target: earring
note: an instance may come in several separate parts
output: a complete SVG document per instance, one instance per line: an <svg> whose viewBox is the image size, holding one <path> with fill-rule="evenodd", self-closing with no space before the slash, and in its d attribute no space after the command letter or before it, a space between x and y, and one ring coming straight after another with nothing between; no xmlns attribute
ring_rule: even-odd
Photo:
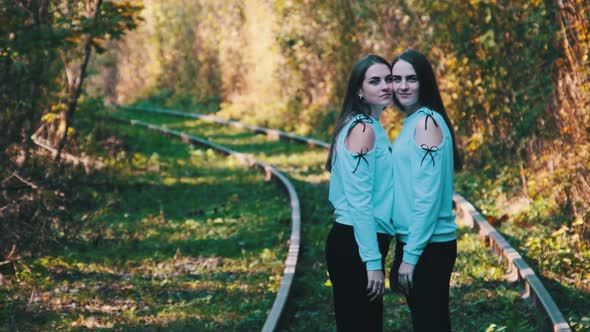
<svg viewBox="0 0 590 332"><path fill-rule="evenodd" d="M361 95L359 95L359 100L362 102L364 102L364 97Z"/></svg>

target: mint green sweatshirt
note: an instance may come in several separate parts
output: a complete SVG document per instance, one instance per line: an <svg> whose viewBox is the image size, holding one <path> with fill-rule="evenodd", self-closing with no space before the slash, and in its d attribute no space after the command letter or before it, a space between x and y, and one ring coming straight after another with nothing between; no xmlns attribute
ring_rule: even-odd
<svg viewBox="0 0 590 332"><path fill-rule="evenodd" d="M330 182L329 199L335 210L336 222L353 226L356 241L359 248L359 254L368 271L383 269L377 239L377 232L387 234L395 234L391 221L391 212L393 204L393 162L391 146L384 129L377 119L357 115L349 120L337 137ZM357 126L363 126L363 122L367 126L372 126L375 134L375 140L374 149L365 153L354 153L345 148L345 139L353 124Z"/></svg>
<svg viewBox="0 0 590 332"><path fill-rule="evenodd" d="M452 210L452 203L454 170L452 137L444 119L440 114L424 107L404 119L403 128L393 144L394 194L393 215L394 229L402 242L407 243L404 247L403 262L415 265L418 261L424 249L429 242L444 242L456 239L456 231L455 216ZM427 116L431 116L442 130L443 136L443 142L437 147L420 146L413 140L418 120ZM431 120L427 119L428 126L433 125Z"/></svg>

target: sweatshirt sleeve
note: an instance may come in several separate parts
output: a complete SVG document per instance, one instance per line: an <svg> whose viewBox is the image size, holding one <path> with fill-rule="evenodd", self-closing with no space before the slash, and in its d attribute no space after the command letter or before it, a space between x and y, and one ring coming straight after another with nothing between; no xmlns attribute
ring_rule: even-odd
<svg viewBox="0 0 590 332"><path fill-rule="evenodd" d="M351 152L342 146L342 161L344 165L342 175L343 179L344 194L350 206L351 214L356 242L359 248L359 254L368 271L383 269L381 261L381 255L378 246L376 228L373 211L373 190L375 170L376 154L374 147L371 151L356 153Z"/></svg>
<svg viewBox="0 0 590 332"><path fill-rule="evenodd" d="M414 199L411 208L411 223L409 229L409 234L407 243L404 247L403 261L411 264L416 265L424 249L428 243L434 232L440 211L442 202L443 162L444 153L442 145L447 144L444 140L439 146L429 146L423 143L421 146L415 145L415 152L412 157L411 163L412 165L413 189L413 195Z"/></svg>

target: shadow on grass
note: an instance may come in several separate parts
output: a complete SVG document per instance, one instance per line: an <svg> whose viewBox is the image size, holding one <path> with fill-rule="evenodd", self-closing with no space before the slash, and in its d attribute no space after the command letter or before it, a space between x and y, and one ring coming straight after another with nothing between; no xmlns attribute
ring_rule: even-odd
<svg viewBox="0 0 590 332"><path fill-rule="evenodd" d="M31 331L36 330L69 330L73 331L90 329L139 330L170 330L170 328L203 328L201 330L216 331L220 329L241 330L257 330L263 323L268 311L260 308L270 308L275 296L274 292L261 289L238 287L227 287L237 283L266 282L271 276L267 273L251 273L244 277L236 277L236 273L216 272L204 278L191 275L180 275L172 281L162 278L143 278L114 276L108 273L82 273L78 276L91 291L70 292L59 302L53 301L51 306L34 303L27 308L27 304L23 301L12 303L2 313L10 331L17 330ZM56 296L60 294L49 294Z"/></svg>
<svg viewBox="0 0 590 332"><path fill-rule="evenodd" d="M208 159L195 166L187 162L193 150L178 140L167 138L143 129L116 125L112 129L124 135L131 152L145 157L156 152L163 171L149 174L132 163L120 179L128 177L130 181L100 186L96 193L100 207L86 220L79 238L63 247L49 250L45 257L33 258L24 263L31 265L31 272L21 272L22 287L15 287L1 295L0 304L2 311L0 324L23 330L75 330L105 328L120 330L165 330L188 327L209 330L246 330L259 329L272 305L280 279L290 231L290 210L285 196L276 184L263 181L263 176L256 170L248 170L228 164L225 157L204 155ZM33 288L41 295L27 309L27 301ZM111 311L113 306L125 306L132 302L126 309ZM186 260L186 264L175 262L177 258ZM180 182L184 178L192 183Z"/></svg>

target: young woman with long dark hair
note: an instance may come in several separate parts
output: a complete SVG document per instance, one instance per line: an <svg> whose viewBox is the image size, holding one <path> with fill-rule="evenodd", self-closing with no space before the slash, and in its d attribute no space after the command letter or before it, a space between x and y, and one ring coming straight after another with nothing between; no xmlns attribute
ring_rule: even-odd
<svg viewBox="0 0 590 332"><path fill-rule="evenodd" d="M390 273L391 288L398 286L404 292L410 309L415 332L450 331L449 298L450 279L457 253L455 216L452 209L454 169L459 169L461 165L456 146L454 130L442 101L432 66L423 54L411 49L405 51L394 59L392 66L394 101L395 105L406 113L403 128L393 144L394 198L392 218L397 241L392 269Z"/></svg>
<svg viewBox="0 0 590 332"><path fill-rule="evenodd" d="M326 259L333 292L337 331L383 331L383 306L382 297L385 287L384 262L390 243L390 234L394 230L390 221L393 193L392 154L389 141L383 128L379 122L380 114L392 103L391 79L391 67L385 59L375 55L368 55L357 62L352 68L340 115L337 121L326 166L331 173L329 199L335 209L335 221L326 242Z"/></svg>

